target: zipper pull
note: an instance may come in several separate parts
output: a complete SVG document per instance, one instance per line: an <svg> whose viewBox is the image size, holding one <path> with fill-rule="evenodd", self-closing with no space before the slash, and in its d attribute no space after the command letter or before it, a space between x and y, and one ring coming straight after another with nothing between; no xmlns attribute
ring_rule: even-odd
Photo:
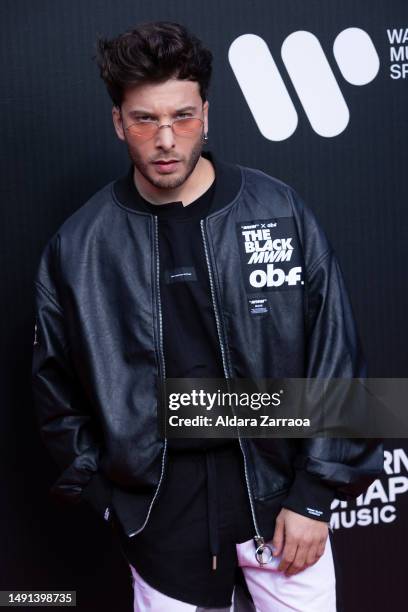
<svg viewBox="0 0 408 612"><path fill-rule="evenodd" d="M217 568L217 556L215 553L212 557L212 570L216 570Z"/></svg>
<svg viewBox="0 0 408 612"><path fill-rule="evenodd" d="M262 566L267 564L271 562L273 558L273 554L271 546L265 543L265 541L263 537L258 534L254 536L254 540L256 545L255 556L258 563ZM267 551L269 555L265 559L263 555Z"/></svg>

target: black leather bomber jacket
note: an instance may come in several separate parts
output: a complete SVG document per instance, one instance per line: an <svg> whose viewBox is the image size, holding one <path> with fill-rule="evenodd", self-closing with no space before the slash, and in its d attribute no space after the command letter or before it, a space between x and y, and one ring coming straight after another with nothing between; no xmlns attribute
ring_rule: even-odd
<svg viewBox="0 0 408 612"><path fill-rule="evenodd" d="M157 216L133 209L121 179L108 183L65 221L43 249L35 281L36 324L32 368L33 393L41 436L62 472L50 493L71 502L86 498L108 520L107 508L123 507L127 499L133 509L119 517L125 532L130 536L143 530L166 470L166 442L157 434L157 381L165 377L159 283L158 232ZM347 292L335 254L314 215L290 186L258 170L224 162L206 152L216 169L215 205L201 224L225 376L241 378L345 378L365 376L365 366ZM323 517L327 520L332 498L353 499L361 493L382 473L383 449L379 440L335 438L270 439L240 438L255 535L261 538L273 504L280 495L286 508L309 507L327 491ZM275 247L292 251L291 256L268 264L245 243L261 228L282 239ZM253 298L260 298L264 316L259 316Z"/></svg>

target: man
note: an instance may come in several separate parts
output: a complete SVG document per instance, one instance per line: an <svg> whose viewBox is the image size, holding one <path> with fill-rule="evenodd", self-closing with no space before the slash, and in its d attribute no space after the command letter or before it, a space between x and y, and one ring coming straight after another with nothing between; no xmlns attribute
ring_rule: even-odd
<svg viewBox="0 0 408 612"><path fill-rule="evenodd" d="M126 144L131 162L128 174L104 187L66 220L44 248L36 279L36 338L33 361L33 383L41 434L63 472L51 491L66 500L87 500L112 526L131 570L134 587L134 610L184 610L230 608L235 582L243 575L257 610L336 611L336 579L328 528L331 500L357 497L382 470L382 447L374 441L333 439L161 439L158 430L159 385L165 378L347 378L364 376L365 367L349 301L334 252L314 216L291 187L260 171L225 162L203 148L209 129L207 92L211 74L211 53L179 23L145 23L111 41L99 40L97 61L113 102L113 121L117 136ZM247 255L255 245L290 251L275 265Z"/></svg>

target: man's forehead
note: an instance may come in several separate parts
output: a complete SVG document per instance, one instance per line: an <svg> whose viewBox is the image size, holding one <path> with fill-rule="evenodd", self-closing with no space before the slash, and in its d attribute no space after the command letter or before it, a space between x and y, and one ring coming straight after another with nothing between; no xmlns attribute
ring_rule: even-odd
<svg viewBox="0 0 408 612"><path fill-rule="evenodd" d="M201 100L198 83L194 81L181 80L177 79L171 79L161 83L150 83L139 85L126 91L124 99L124 104L128 111L140 110L147 110L165 112L183 108L189 106L195 107L197 110L201 105Z"/></svg>

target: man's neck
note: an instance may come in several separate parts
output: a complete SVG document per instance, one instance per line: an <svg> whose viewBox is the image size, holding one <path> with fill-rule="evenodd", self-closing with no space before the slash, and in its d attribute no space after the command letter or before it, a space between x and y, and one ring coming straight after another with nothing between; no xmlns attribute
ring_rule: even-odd
<svg viewBox="0 0 408 612"><path fill-rule="evenodd" d="M215 171L211 162L201 155L193 171L185 182L175 189L157 189L146 180L134 167L133 178L136 187L141 196L150 203L158 205L176 201L180 201L186 206L196 200L204 193L205 193L215 179Z"/></svg>

